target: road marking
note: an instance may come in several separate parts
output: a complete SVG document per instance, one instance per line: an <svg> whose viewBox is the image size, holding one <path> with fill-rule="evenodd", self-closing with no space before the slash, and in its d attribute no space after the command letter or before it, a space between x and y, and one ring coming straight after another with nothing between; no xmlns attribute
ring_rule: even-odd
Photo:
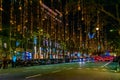
<svg viewBox="0 0 120 80"><path fill-rule="evenodd" d="M53 71L52 73L56 73L62 71L60 70L55 70L57 71Z"/></svg>
<svg viewBox="0 0 120 80"><path fill-rule="evenodd" d="M107 63L100 67L104 67L111 63L111 61Z"/></svg>
<svg viewBox="0 0 120 80"><path fill-rule="evenodd" d="M79 68L77 69L81 69L83 68Z"/></svg>
<svg viewBox="0 0 120 80"><path fill-rule="evenodd" d="M37 75L31 75L33 76L24 77L27 79L32 78L43 75L41 74L35 74Z"/></svg>
<svg viewBox="0 0 120 80"><path fill-rule="evenodd" d="M88 70L90 70L90 68L85 68Z"/></svg>
<svg viewBox="0 0 120 80"><path fill-rule="evenodd" d="M66 67L63 67L64 70Z"/></svg>
<svg viewBox="0 0 120 80"><path fill-rule="evenodd" d="M21 72L27 72L34 71L36 70L25 70Z"/></svg>
<svg viewBox="0 0 120 80"><path fill-rule="evenodd" d="M74 68L69 68L66 70L70 70Z"/></svg>
<svg viewBox="0 0 120 80"><path fill-rule="evenodd" d="M94 70L98 70L98 68L94 68Z"/></svg>
<svg viewBox="0 0 120 80"><path fill-rule="evenodd" d="M76 68L80 70L81 69L82 70L83 69L90 70L99 71L97 70L107 71L107 69L103 69L95 68ZM115 70L111 70L114 71L115 73Z"/></svg>
<svg viewBox="0 0 120 80"><path fill-rule="evenodd" d="M108 69L103 69L101 70L106 71Z"/></svg>

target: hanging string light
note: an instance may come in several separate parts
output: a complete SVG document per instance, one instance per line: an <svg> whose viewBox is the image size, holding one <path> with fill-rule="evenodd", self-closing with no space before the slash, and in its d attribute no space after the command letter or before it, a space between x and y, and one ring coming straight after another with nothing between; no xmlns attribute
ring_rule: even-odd
<svg viewBox="0 0 120 80"><path fill-rule="evenodd" d="M23 37L26 37L28 26L27 28L26 24L28 21L28 17L27 19L28 13L27 11L29 10L27 8L28 4L27 0L24 0L24 3L22 11L23 15L22 13L22 27L23 33ZM21 7L21 6L20 5L20 7Z"/></svg>
<svg viewBox="0 0 120 80"><path fill-rule="evenodd" d="M84 0L81 0L81 4L82 12L82 17L81 19L83 22L84 18Z"/></svg>
<svg viewBox="0 0 120 80"><path fill-rule="evenodd" d="M80 2L80 0L78 2L78 11L82 10L81 9Z"/></svg>
<svg viewBox="0 0 120 80"><path fill-rule="evenodd" d="M20 17L19 18L19 22L17 27L17 31L20 32L21 35L23 33L22 28L22 7L21 0L19 2L19 7L18 8Z"/></svg>
<svg viewBox="0 0 120 80"><path fill-rule="evenodd" d="M2 4L2 0L0 0L0 31L2 31L2 10L3 12Z"/></svg>
<svg viewBox="0 0 120 80"><path fill-rule="evenodd" d="M81 37L80 34L80 28L81 30L80 25L80 11L81 9L80 4L80 0L78 2L78 12L77 16L78 14L77 25L77 30L79 33L77 33L77 37L78 47L80 51L80 43L81 45L80 38Z"/></svg>
<svg viewBox="0 0 120 80"><path fill-rule="evenodd" d="M19 34L22 34L21 30L21 26L23 26L19 24L21 24L21 16L22 18L21 13L22 7L21 6L21 2L17 2L19 3L19 8L18 6L19 13L18 14L20 15L18 24L17 25L17 31L21 33Z"/></svg>
<svg viewBox="0 0 120 80"><path fill-rule="evenodd" d="M30 26L30 32L32 36L33 34L33 18L32 5L32 0L30 0L30 7L31 5L30 10L31 10L30 13L30 23L31 21Z"/></svg>
<svg viewBox="0 0 120 80"><path fill-rule="evenodd" d="M15 14L13 14L14 8L14 2L15 1L11 0L11 4L10 17L10 24L13 25L14 23L14 19L13 21L14 17L13 15Z"/></svg>

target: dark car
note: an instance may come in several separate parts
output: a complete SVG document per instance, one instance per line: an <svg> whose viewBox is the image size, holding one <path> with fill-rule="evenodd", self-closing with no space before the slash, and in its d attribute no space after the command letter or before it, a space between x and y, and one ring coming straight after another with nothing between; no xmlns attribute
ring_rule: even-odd
<svg viewBox="0 0 120 80"><path fill-rule="evenodd" d="M120 56L116 56L113 60L114 61L110 61L112 62L108 64L107 67L108 69L113 70L120 71Z"/></svg>
<svg viewBox="0 0 120 80"><path fill-rule="evenodd" d="M113 60L113 62L118 62L119 64L120 60L120 56L116 56Z"/></svg>

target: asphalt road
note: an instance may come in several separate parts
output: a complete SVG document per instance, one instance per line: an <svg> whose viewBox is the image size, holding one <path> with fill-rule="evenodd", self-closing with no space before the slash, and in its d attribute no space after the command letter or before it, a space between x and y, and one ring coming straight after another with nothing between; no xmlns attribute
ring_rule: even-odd
<svg viewBox="0 0 120 80"><path fill-rule="evenodd" d="M98 62L96 63L65 63L59 64L47 65L33 66L29 67L15 68L3 69L5 70L1 69L0 72L0 80L120 80L120 73L118 72L113 71L115 70L109 70L105 68L106 64L109 64L105 62Z"/></svg>

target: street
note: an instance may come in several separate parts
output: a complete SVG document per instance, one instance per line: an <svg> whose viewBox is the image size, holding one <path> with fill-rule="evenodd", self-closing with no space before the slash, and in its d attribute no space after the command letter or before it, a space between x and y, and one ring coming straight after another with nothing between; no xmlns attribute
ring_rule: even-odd
<svg viewBox="0 0 120 80"><path fill-rule="evenodd" d="M0 80L120 80L120 0L0 0Z"/></svg>
<svg viewBox="0 0 120 80"><path fill-rule="evenodd" d="M0 80L76 80L74 79L79 80L120 80L120 73L116 72L113 70L109 70L104 67L109 62L94 62L96 63L88 62L85 63L79 62L75 63L66 63L58 64L48 65L44 65L28 67L21 67L5 69L3 70L2 68L0 71Z"/></svg>

